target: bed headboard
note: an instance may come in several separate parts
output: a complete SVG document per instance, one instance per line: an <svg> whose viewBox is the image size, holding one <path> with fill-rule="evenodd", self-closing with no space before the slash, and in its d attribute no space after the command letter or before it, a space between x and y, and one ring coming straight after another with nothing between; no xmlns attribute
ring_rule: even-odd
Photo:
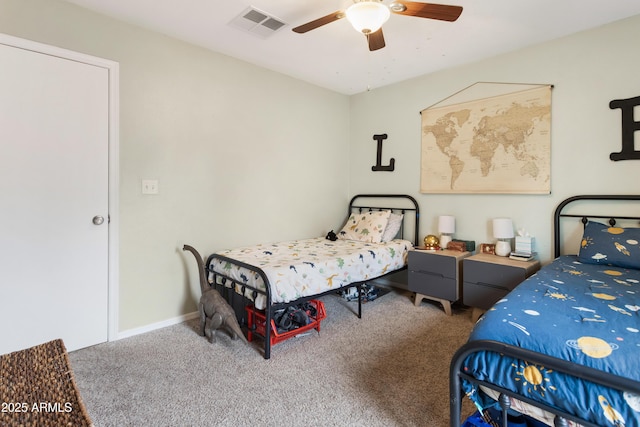
<svg viewBox="0 0 640 427"><path fill-rule="evenodd" d="M578 235L578 240L583 235L576 223L582 225L582 229L589 219L599 220L599 222L606 222L613 226L617 224L622 227L626 222L638 227L640 207L640 195L578 195L563 200L557 207L554 213L554 259L566 252L563 246L569 241L575 241L575 237L567 238L570 234ZM567 227L563 219L572 218L579 220L573 222L573 226Z"/></svg>
<svg viewBox="0 0 640 427"><path fill-rule="evenodd" d="M352 212L358 212L378 210L390 210L394 213L404 214L403 222L399 233L401 237L407 240L411 240L416 247L419 243L419 223L420 217L419 206L417 202L412 196L400 194L360 194L354 196L350 201L347 216L347 219Z"/></svg>

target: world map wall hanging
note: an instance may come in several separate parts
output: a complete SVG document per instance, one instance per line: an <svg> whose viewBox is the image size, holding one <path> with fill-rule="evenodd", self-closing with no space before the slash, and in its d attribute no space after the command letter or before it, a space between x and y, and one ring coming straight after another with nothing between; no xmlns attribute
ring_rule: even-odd
<svg viewBox="0 0 640 427"><path fill-rule="evenodd" d="M421 173L420 192L425 193L500 193L523 194L550 194L550 163L551 89L551 85L539 85L533 88L442 106L430 107L421 111L422 140L421 149Z"/></svg>

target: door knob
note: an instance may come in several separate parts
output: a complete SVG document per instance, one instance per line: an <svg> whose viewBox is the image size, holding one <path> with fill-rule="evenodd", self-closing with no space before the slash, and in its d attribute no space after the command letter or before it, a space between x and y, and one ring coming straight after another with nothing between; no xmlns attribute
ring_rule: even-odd
<svg viewBox="0 0 640 427"><path fill-rule="evenodd" d="M92 221L94 225L99 225L103 224L104 220L103 216L97 215L93 217Z"/></svg>

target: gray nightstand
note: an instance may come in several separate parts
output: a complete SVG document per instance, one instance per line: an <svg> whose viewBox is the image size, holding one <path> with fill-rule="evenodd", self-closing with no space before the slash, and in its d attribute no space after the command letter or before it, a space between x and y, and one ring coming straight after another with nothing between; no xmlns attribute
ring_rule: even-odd
<svg viewBox="0 0 640 427"><path fill-rule="evenodd" d="M430 299L441 303L447 315L451 315L451 303L460 299L462 283L461 261L472 254L468 252L463 252L448 250L428 251L419 249L410 251L408 257L408 286L409 290L416 293L414 304L419 305L423 299Z"/></svg>
<svg viewBox="0 0 640 427"><path fill-rule="evenodd" d="M540 268L539 260L523 261L513 260L509 258L488 254L477 254L465 259L463 263L464 274L463 295L463 303L476 309L487 310L519 284L534 273Z"/></svg>

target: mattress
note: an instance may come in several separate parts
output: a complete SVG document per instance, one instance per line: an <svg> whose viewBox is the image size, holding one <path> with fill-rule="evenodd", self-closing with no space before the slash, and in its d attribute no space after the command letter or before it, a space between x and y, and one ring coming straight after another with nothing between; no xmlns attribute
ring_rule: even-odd
<svg viewBox="0 0 640 427"><path fill-rule="evenodd" d="M316 295L354 283L369 280L405 267L407 263L408 251L414 247L410 241L398 239L383 243L369 243L353 240L340 240L332 241L320 237L316 238L276 243L264 244L217 252L217 254L252 265L263 270L270 284L272 304L289 302L304 297ZM209 263L209 280L213 280L213 272L219 273L258 289L265 290L265 284L260 276L249 270L222 259L213 257ZM262 294L255 301L256 308L265 309L266 299ZM250 297L250 291L246 291L246 296Z"/></svg>
<svg viewBox="0 0 640 427"><path fill-rule="evenodd" d="M468 340L495 340L591 367L640 382L640 271L609 266L580 263L576 256L562 256L536 273L495 304L477 323ZM640 396L604 387L534 364L491 352L480 352L468 356L463 365L465 372L478 379L515 391L521 395L577 415L599 426L640 426ZM465 382L463 386L468 396L481 406L486 406L483 396L472 384Z"/></svg>

